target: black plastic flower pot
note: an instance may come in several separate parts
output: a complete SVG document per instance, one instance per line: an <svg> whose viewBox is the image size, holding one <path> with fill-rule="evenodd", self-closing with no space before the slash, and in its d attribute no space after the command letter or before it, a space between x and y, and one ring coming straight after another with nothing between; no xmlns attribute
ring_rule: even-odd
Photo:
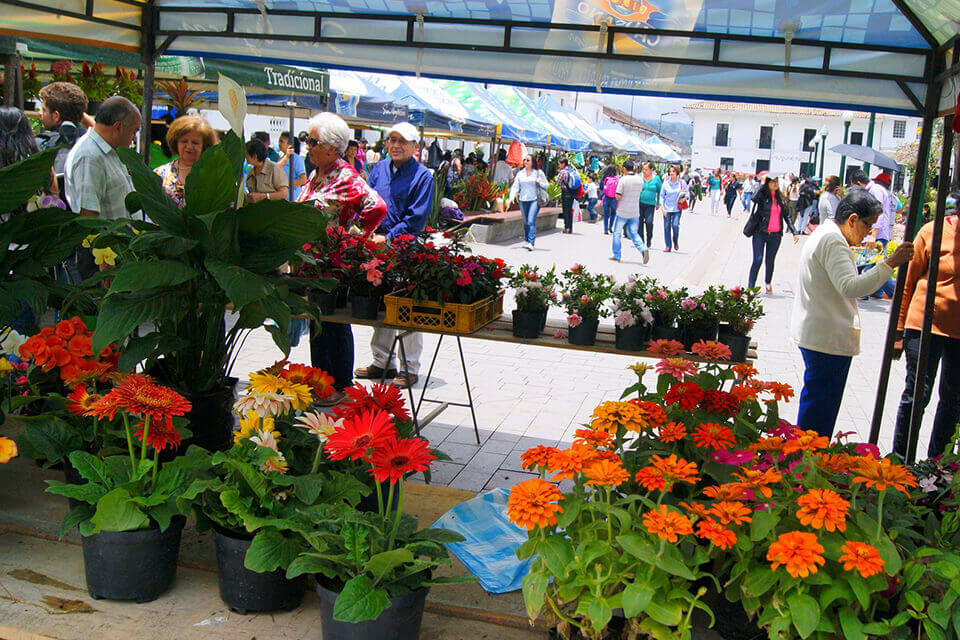
<svg viewBox="0 0 960 640"><path fill-rule="evenodd" d="M346 308L348 303L349 297L349 288L345 285L340 285L336 290L336 308L339 309Z"/></svg>
<svg viewBox="0 0 960 640"><path fill-rule="evenodd" d="M187 415L192 436L181 443L176 452L184 452L190 444L195 444L210 451L223 451L229 449L233 443L232 433L234 424L233 407L236 398L235 393L237 378L230 377L224 386L205 392L185 395L192 405L191 411ZM161 460L170 451L161 452Z"/></svg>
<svg viewBox="0 0 960 640"><path fill-rule="evenodd" d="M337 299L337 292L327 292L314 289L310 289L307 295L308 299L314 304L318 305L321 315L327 316L335 314Z"/></svg>
<svg viewBox="0 0 960 640"><path fill-rule="evenodd" d="M379 512L379 505L376 494L377 488L375 482L371 491L368 495L361 498L357 505L358 511L374 513ZM380 484L380 491L383 504L386 505L388 501L390 484L385 482ZM395 513L398 508L400 502L395 494L393 503L391 505L391 511Z"/></svg>
<svg viewBox="0 0 960 640"><path fill-rule="evenodd" d="M671 340L682 341L682 330L673 326L666 326L655 322L652 327L651 334L652 340Z"/></svg>
<svg viewBox="0 0 960 640"><path fill-rule="evenodd" d="M103 532L82 538L82 543L87 589L93 599L132 600L141 603L149 602L157 598L171 587L175 577L182 532L186 519L177 515L166 530L161 531L157 528L118 532Z"/></svg>
<svg viewBox="0 0 960 640"><path fill-rule="evenodd" d="M232 612L242 614L291 610L299 606L306 586L305 575L291 580L286 578L284 569L260 574L244 567L245 555L252 542L252 536L219 528L213 531L216 553L220 597Z"/></svg>
<svg viewBox="0 0 960 640"><path fill-rule="evenodd" d="M541 333L541 323L542 315L541 311L525 311L515 310L512 312L513 324L513 337L532 339L539 337Z"/></svg>
<svg viewBox="0 0 960 640"><path fill-rule="evenodd" d="M649 325L636 325L623 328L617 327L615 331L615 345L617 349L632 352L639 352L645 349L650 340L651 330Z"/></svg>
<svg viewBox="0 0 960 640"><path fill-rule="evenodd" d="M718 339L719 342L729 347L731 351L731 362L745 362L747 358L748 350L750 342L750 337L731 333L720 333Z"/></svg>
<svg viewBox="0 0 960 640"><path fill-rule="evenodd" d="M351 316L358 319L376 320L377 319L382 298L379 296L366 296L350 295L351 309Z"/></svg>
<svg viewBox="0 0 960 640"><path fill-rule="evenodd" d="M718 326L716 323L706 327L685 325L681 327L683 331L683 337L682 341L687 352L691 351L693 345L701 340L708 341L716 341L718 336Z"/></svg>
<svg viewBox="0 0 960 640"><path fill-rule="evenodd" d="M588 320L584 319L575 327L568 328L568 343L581 346L591 346L595 344L599 321L598 319Z"/></svg>
<svg viewBox="0 0 960 640"><path fill-rule="evenodd" d="M540 312L540 324L539 328L541 333L543 332L546 326L548 309L545 309Z"/></svg>
<svg viewBox="0 0 960 640"><path fill-rule="evenodd" d="M425 603L429 589L425 588L390 599L390 607L374 620L354 623L335 620L333 616L334 605L338 594L315 581L315 590L319 598L320 610L321 632L324 640L417 640L419 637Z"/></svg>

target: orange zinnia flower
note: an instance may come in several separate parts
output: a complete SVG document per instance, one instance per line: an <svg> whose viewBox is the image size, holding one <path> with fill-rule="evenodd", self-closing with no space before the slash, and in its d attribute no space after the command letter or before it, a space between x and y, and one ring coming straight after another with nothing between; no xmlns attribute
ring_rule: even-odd
<svg viewBox="0 0 960 640"><path fill-rule="evenodd" d="M800 507L797 512L797 516L802 525L819 529L823 528L831 532L835 530L842 532L846 530L845 518L849 507L849 502L833 491L826 489L812 489L797 499L797 503Z"/></svg>
<svg viewBox="0 0 960 640"><path fill-rule="evenodd" d="M713 423L704 423L695 429L692 436L696 447L701 448L710 448L714 450L724 450L736 443L735 437L731 429L725 426Z"/></svg>
<svg viewBox="0 0 960 640"><path fill-rule="evenodd" d="M582 442L590 445L596 448L603 448L612 446L614 441L614 435L606 431L591 429L578 429L575 433L575 437L574 442Z"/></svg>
<svg viewBox="0 0 960 640"><path fill-rule="evenodd" d="M755 400L758 396L758 390L747 384L739 384L733 386L730 390L730 395L740 402L743 402L747 400Z"/></svg>
<svg viewBox="0 0 960 640"><path fill-rule="evenodd" d="M679 506L685 510L702 518L707 517L709 513L707 506L701 503L679 502Z"/></svg>
<svg viewBox="0 0 960 640"><path fill-rule="evenodd" d="M809 430L807 431L799 431L796 438L785 441L782 450L786 454L788 455L802 451L814 451L827 448L829 445L829 438L826 436L819 436L816 431Z"/></svg>
<svg viewBox="0 0 960 640"><path fill-rule="evenodd" d="M764 382L765 391L771 393L776 401L784 401L789 402L789 399L794 396L794 392L791 386L787 384L775 382Z"/></svg>
<svg viewBox="0 0 960 640"><path fill-rule="evenodd" d="M744 496L744 488L738 483L726 483L716 486L709 486L704 489L703 495L714 500L741 500Z"/></svg>
<svg viewBox="0 0 960 640"><path fill-rule="evenodd" d="M690 520L680 513L669 511L665 505L660 505L657 509L647 512L643 517L643 523L649 532L664 540L674 543L678 541L678 536L691 534L693 530Z"/></svg>
<svg viewBox="0 0 960 640"><path fill-rule="evenodd" d="M825 549L818 541L816 535L811 533L795 531L781 534L768 550L766 559L771 562L771 569L776 570L779 566L784 566L788 574L796 578L805 578L812 574L817 573L819 566L825 565L825 558L821 555Z"/></svg>
<svg viewBox="0 0 960 640"><path fill-rule="evenodd" d="M562 492L554 485L540 478L534 478L515 485L511 490L508 500L508 515L510 520L518 526L530 530L539 527L551 526L556 524L556 513L562 513L563 509L557 502L564 497Z"/></svg>
<svg viewBox="0 0 960 640"><path fill-rule="evenodd" d="M731 369L739 379L747 379L752 378L758 375L758 371L752 366L746 363L739 363L732 366Z"/></svg>
<svg viewBox="0 0 960 640"><path fill-rule="evenodd" d="M629 480L629 475L622 465L619 461L615 463L607 460L596 460L587 464L584 470L585 475L589 478L584 484L586 485L617 486Z"/></svg>
<svg viewBox="0 0 960 640"><path fill-rule="evenodd" d="M823 454L818 457L816 462L817 466L824 471L835 474L846 474L851 473L857 461L857 457L844 453L839 454Z"/></svg>
<svg viewBox="0 0 960 640"><path fill-rule="evenodd" d="M678 458L674 453L666 458L662 458L658 455L651 456L651 464L662 472L670 484L674 482L685 482L693 484L699 481L698 471L696 463L687 461L682 458Z"/></svg>
<svg viewBox="0 0 960 640"><path fill-rule="evenodd" d="M743 468L741 471L733 474L735 477L740 478L741 482L737 484L747 489L755 489L761 493L764 497L769 498L772 496L772 490L765 485L779 483L783 477L771 468L762 471Z"/></svg>
<svg viewBox="0 0 960 640"><path fill-rule="evenodd" d="M596 430L606 431L615 435L621 426L630 431L640 432L648 426L646 416L638 406L630 402L606 401L597 406L593 411L591 427Z"/></svg>
<svg viewBox="0 0 960 640"><path fill-rule="evenodd" d="M654 402L645 401L641 401L637 399L632 399L629 402L639 408L640 412L639 422L643 423L643 429L650 428L658 428L667 421L667 414L663 407ZM635 429L629 429L638 432L641 430Z"/></svg>
<svg viewBox="0 0 960 640"><path fill-rule="evenodd" d="M662 491L666 489L667 485L667 480L659 469L652 466L647 466L639 470L635 476L635 480L642 486L649 491L653 491L657 490Z"/></svg>
<svg viewBox="0 0 960 640"><path fill-rule="evenodd" d="M539 467L548 467L553 455L557 452L557 448L540 445L526 451L521 455L522 467L525 469L533 469Z"/></svg>
<svg viewBox="0 0 960 640"><path fill-rule="evenodd" d="M785 441L777 437L763 437L748 446L748 449L752 451L778 451L782 450L785 443Z"/></svg>
<svg viewBox="0 0 960 640"><path fill-rule="evenodd" d="M876 548L866 543L850 540L840 547L843 554L838 559L846 571L858 570L862 576L866 578L881 572L884 566L884 562Z"/></svg>
<svg viewBox="0 0 960 640"><path fill-rule="evenodd" d="M670 422L663 425L659 428L659 433L658 438L662 443L669 443L678 441L684 438L686 434L686 429L684 423L674 422Z"/></svg>
<svg viewBox="0 0 960 640"><path fill-rule="evenodd" d="M732 547L737 541L737 537L735 533L729 529L721 525L711 518L706 518L698 522L697 527L697 537L708 540L715 546L722 550Z"/></svg>
<svg viewBox="0 0 960 640"><path fill-rule="evenodd" d="M581 473L585 465L597 457L597 451L585 443L574 443L569 449L556 451L549 459L548 470L554 473L552 480L556 482L566 479L571 479L577 474Z"/></svg>
<svg viewBox="0 0 960 640"><path fill-rule="evenodd" d="M875 489L881 491L891 488L907 493L906 487L917 487L917 482L913 475L904 466L894 464L888 459L877 459L870 457L862 457L857 460L854 470L858 475L853 478L853 482L862 482Z"/></svg>
<svg viewBox="0 0 960 640"><path fill-rule="evenodd" d="M710 507L709 512L717 516L723 524L732 524L740 525L752 520L752 513L751 509L740 502L732 501L721 501Z"/></svg>

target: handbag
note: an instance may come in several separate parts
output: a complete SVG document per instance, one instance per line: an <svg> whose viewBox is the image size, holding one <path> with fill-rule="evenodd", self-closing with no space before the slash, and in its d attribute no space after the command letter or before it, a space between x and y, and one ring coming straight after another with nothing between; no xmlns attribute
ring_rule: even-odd
<svg viewBox="0 0 960 640"><path fill-rule="evenodd" d="M688 199L679 199L677 205L679 211L683 211L689 208L689 203Z"/></svg>
<svg viewBox="0 0 960 640"><path fill-rule="evenodd" d="M540 208L546 207L550 202L550 197L547 188L538 183L537 188L537 198L538 204Z"/></svg>
<svg viewBox="0 0 960 640"><path fill-rule="evenodd" d="M759 228L761 220L758 208L754 203L752 212L743 229L743 234L749 238L755 234Z"/></svg>

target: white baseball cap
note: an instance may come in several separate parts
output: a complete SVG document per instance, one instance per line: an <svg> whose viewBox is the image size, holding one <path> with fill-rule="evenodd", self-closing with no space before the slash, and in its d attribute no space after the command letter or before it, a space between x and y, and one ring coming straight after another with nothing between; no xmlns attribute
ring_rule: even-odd
<svg viewBox="0 0 960 640"><path fill-rule="evenodd" d="M417 129L411 124L407 122L401 122L392 126L386 133L386 137L395 132L401 136L405 140L409 142L417 142L419 135Z"/></svg>

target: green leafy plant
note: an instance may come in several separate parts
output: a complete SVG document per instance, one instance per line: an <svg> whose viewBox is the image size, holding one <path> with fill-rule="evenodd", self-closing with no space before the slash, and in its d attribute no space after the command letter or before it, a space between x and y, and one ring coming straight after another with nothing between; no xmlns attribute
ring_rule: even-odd
<svg viewBox="0 0 960 640"><path fill-rule="evenodd" d="M647 304L646 296L656 285L656 281L650 278L630 276L626 282L616 285L612 288L610 302L616 327L623 328L638 325L650 325L653 321L653 316Z"/></svg>
<svg viewBox="0 0 960 640"><path fill-rule="evenodd" d="M114 94L124 97L139 106L142 101L143 86L138 77L137 71L118 66L115 72L115 76L113 82L113 90Z"/></svg>
<svg viewBox="0 0 960 640"><path fill-rule="evenodd" d="M80 74L74 77L74 81L83 91L91 102L101 102L107 99L111 95L112 89L110 82L104 73L104 66L103 62L89 63L83 60Z"/></svg>
<svg viewBox="0 0 960 640"><path fill-rule="evenodd" d="M614 282L611 276L604 274L590 274L581 264L576 264L564 271L561 287L562 291L562 304L565 308L570 318L591 321L601 317L606 317L611 312L603 305L609 298Z"/></svg>
<svg viewBox="0 0 960 640"><path fill-rule="evenodd" d="M686 288L669 289L661 286L654 288L646 294L645 298L649 309L654 317L656 324L663 327L673 327L682 313L681 302L689 296Z"/></svg>
<svg viewBox="0 0 960 640"><path fill-rule="evenodd" d="M692 327L705 328L716 325L719 321L719 313L717 307L717 290L711 286L706 289L703 294L686 297L680 300L680 312L677 318L679 324Z"/></svg>
<svg viewBox="0 0 960 640"><path fill-rule="evenodd" d="M514 289L517 309L525 312L544 311L557 302L558 295L556 290L557 280L554 267L541 274L538 266L525 264L510 272L508 282L509 286Z"/></svg>
<svg viewBox="0 0 960 640"><path fill-rule="evenodd" d="M721 286L717 288L717 297L716 302L719 321L728 323L731 331L738 335L748 335L757 321L762 317L764 312L759 293L759 287L749 289L741 287L736 287L729 290Z"/></svg>

